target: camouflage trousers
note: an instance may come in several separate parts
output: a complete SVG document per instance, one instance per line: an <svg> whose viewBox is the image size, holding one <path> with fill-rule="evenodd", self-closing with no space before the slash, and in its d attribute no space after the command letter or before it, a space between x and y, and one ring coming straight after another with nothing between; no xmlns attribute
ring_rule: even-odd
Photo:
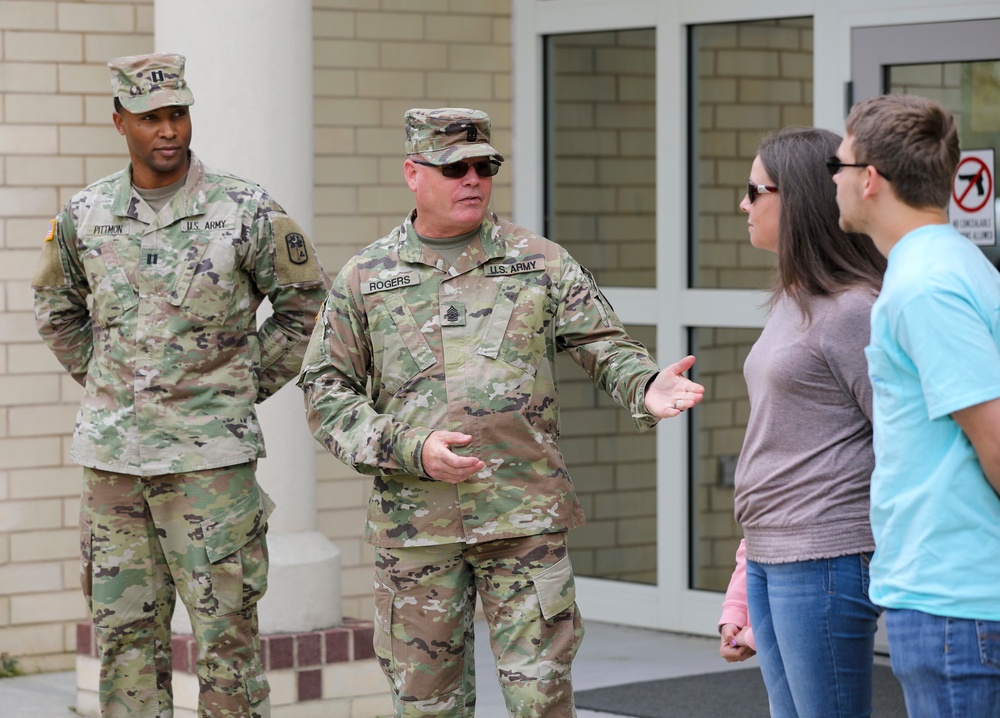
<svg viewBox="0 0 1000 718"><path fill-rule="evenodd" d="M570 667L585 632L576 606L573 574L567 553L566 536L565 532L472 544L454 544L398 548L378 547L375 570L375 653L392 686L396 717L438 716L444 718L473 718L475 712L474 619L477 593L482 601L499 678L508 712L513 717L569 717L575 715Z"/></svg>
<svg viewBox="0 0 1000 718"><path fill-rule="evenodd" d="M266 522L274 504L256 483L254 463L197 472L144 477L85 468L81 513L81 582L92 613L100 656L100 697L102 717L169 718L173 715L171 620L178 594L189 612L198 651L196 670L199 686L198 716L205 718L269 718L269 688L261 662L256 603L266 590L267 572Z"/></svg>

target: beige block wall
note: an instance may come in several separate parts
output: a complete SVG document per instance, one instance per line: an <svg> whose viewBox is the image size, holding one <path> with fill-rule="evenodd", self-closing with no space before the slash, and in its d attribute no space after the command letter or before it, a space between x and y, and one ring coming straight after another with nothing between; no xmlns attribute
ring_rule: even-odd
<svg viewBox="0 0 1000 718"><path fill-rule="evenodd" d="M67 457L79 391L39 340L34 328L30 282L49 219L82 186L120 168L128 160L124 143L113 128L106 61L111 57L153 51L153 0L86 1L0 0L0 651L17 657L26 670L72 670L75 646L74 624L88 615L79 587L76 557L80 471ZM509 158L494 183L494 209L505 215L510 213L510 4L509 0L314 0L315 241L325 267L333 274L353 252L389 231L413 205L402 179L403 112L412 106L468 105L488 111L494 121L494 142ZM371 551L359 540L369 484L318 448L319 527L342 550L345 616L370 618Z"/></svg>

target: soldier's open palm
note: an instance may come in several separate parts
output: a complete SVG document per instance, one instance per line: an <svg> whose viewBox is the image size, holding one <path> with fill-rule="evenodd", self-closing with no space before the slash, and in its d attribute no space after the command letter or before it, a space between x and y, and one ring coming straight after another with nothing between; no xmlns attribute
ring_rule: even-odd
<svg viewBox="0 0 1000 718"><path fill-rule="evenodd" d="M436 480L454 484L464 482L472 475L485 467L484 462L477 458L457 454L451 450L451 446L460 446L468 444L472 439L471 435L448 431L433 431L425 441L421 455L424 471L427 476Z"/></svg>
<svg viewBox="0 0 1000 718"><path fill-rule="evenodd" d="M647 388L645 399L646 407L650 414L662 418L667 418L675 416L699 403L704 398L704 387L682 375L695 364L695 356L689 355L661 370Z"/></svg>

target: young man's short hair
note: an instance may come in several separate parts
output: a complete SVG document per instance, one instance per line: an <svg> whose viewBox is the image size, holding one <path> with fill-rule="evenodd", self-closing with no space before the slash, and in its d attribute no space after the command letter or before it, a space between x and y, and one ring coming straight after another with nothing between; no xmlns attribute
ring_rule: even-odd
<svg viewBox="0 0 1000 718"><path fill-rule="evenodd" d="M854 162L871 164L885 177L889 178L897 197L909 206L916 208L946 208L949 204L954 175L960 158L958 131L951 113L937 101L913 95L884 95L863 100L852 108L845 122L846 135L853 140Z"/></svg>

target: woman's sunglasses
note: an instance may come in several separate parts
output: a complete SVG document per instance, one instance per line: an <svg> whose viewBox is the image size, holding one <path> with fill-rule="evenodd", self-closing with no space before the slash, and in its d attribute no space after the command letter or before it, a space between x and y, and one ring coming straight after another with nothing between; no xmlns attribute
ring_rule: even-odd
<svg viewBox="0 0 1000 718"><path fill-rule="evenodd" d="M474 168L476 173L480 177L490 177L495 176L498 172L500 167L500 163L492 159L468 163L460 161L443 165L438 165L428 162L414 159L412 161L418 164L426 166L436 167L441 170L442 175L447 178L464 178L466 175L470 166Z"/></svg>
<svg viewBox="0 0 1000 718"><path fill-rule="evenodd" d="M754 184L748 180L747 189L747 194L750 204L753 204L759 195L764 194L777 193L779 188L777 186L773 186L760 184Z"/></svg>

